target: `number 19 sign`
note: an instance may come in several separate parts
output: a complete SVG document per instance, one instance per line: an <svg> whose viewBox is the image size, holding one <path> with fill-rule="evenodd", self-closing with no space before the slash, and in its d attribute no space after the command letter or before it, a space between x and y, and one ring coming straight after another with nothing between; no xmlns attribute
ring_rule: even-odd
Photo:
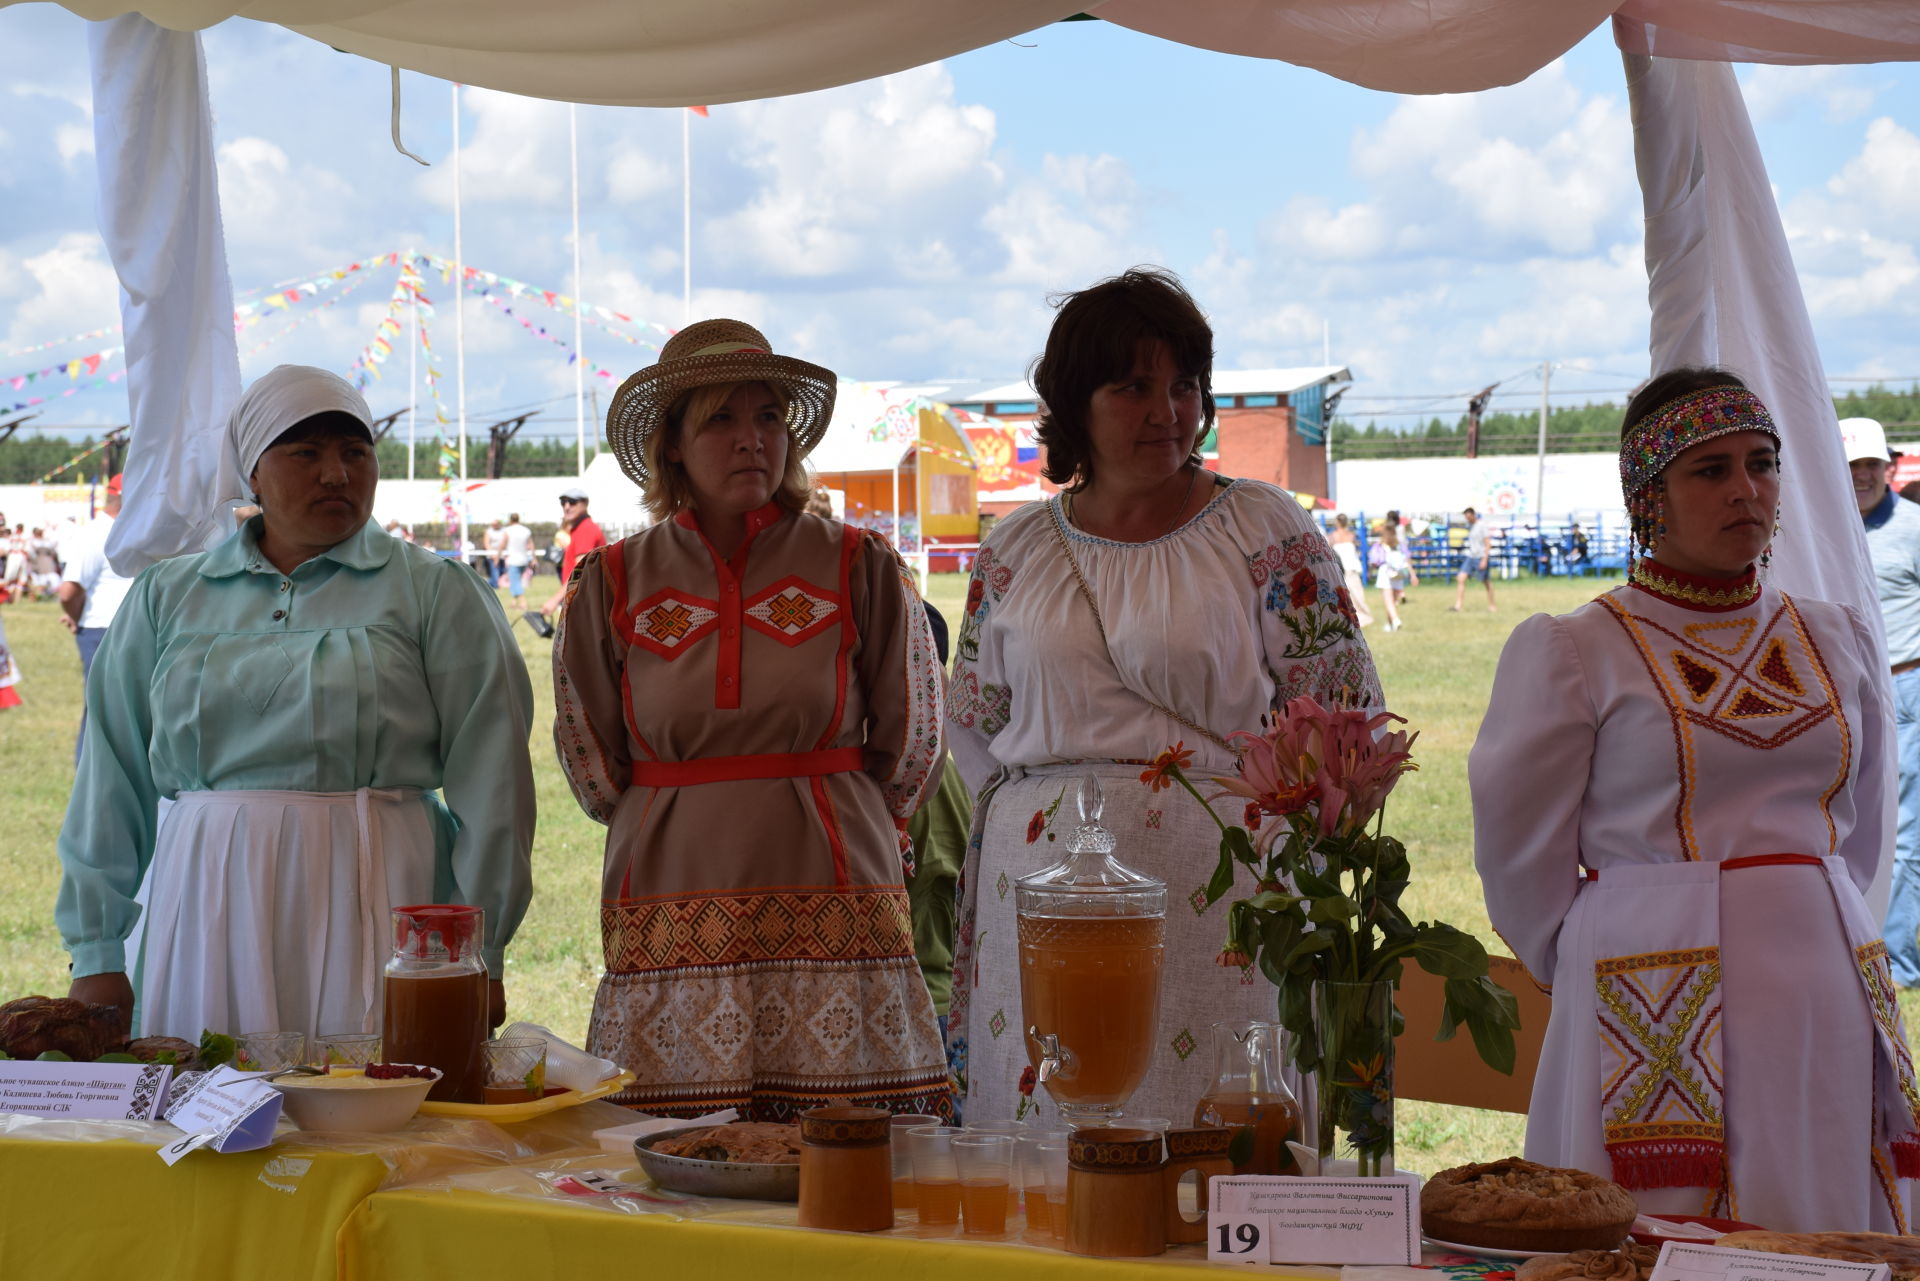
<svg viewBox="0 0 1920 1281"><path fill-rule="evenodd" d="M1210 1180L1208 1255L1209 1261L1248 1264L1417 1264L1422 1257L1415 1201L1417 1178L1399 1175L1382 1178L1227 1177Z"/></svg>

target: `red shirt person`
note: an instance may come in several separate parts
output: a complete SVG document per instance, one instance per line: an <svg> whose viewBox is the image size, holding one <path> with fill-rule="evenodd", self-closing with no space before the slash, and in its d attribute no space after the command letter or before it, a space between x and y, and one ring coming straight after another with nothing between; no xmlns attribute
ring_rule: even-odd
<svg viewBox="0 0 1920 1281"><path fill-rule="evenodd" d="M542 615L550 616L559 608L565 588L580 557L588 552L607 545L607 538L589 514L589 499L584 490L574 487L563 491L560 497L563 511L562 524L569 532L569 541L563 556L560 572L561 588L541 608Z"/></svg>

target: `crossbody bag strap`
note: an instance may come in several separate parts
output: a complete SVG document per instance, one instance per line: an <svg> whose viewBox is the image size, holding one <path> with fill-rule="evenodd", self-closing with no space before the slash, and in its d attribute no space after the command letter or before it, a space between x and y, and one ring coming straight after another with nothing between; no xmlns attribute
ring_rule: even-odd
<svg viewBox="0 0 1920 1281"><path fill-rule="evenodd" d="M1238 757L1239 751L1223 737L1164 705L1150 696L1128 684L1112 654L1110 642L1098 604L1072 550L1066 533L1060 502L1048 503L1051 528L1082 595L1089 606L1104 648L1121 685L1134 694L1156 711Z"/></svg>

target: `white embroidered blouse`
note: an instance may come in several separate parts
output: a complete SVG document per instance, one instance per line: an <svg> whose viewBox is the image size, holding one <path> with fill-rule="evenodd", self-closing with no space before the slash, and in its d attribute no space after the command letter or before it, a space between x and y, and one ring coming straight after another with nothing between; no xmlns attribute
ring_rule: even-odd
<svg viewBox="0 0 1920 1281"><path fill-rule="evenodd" d="M1206 507L1179 529L1151 542L1132 544L1100 539L1067 524L1071 546L1106 623L1107 646L1051 527L1060 499L1030 504L1001 521L983 547L972 574L949 692L951 751L969 785L976 788L997 768L1074 760L1148 760L1180 740L1194 752L1196 772L1229 772L1232 754L1150 707L1142 693L1222 737L1236 730L1258 730L1259 715L1298 696L1309 695L1325 706L1377 707L1382 701L1379 681L1357 624L1340 563L1292 496L1266 482L1223 481Z"/></svg>

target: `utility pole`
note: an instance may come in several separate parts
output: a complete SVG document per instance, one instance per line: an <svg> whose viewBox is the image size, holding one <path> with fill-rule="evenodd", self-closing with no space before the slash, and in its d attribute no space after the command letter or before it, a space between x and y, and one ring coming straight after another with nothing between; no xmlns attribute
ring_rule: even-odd
<svg viewBox="0 0 1920 1281"><path fill-rule="evenodd" d="M584 283L581 274L581 258L577 145L577 106L569 103L569 126L574 304L574 352L576 435L576 473L584 478L585 466L584 353L582 320Z"/></svg>
<svg viewBox="0 0 1920 1281"><path fill-rule="evenodd" d="M1539 413L1537 474L1536 480L1535 501L1536 525L1539 531L1543 547L1546 535L1544 521L1544 478L1549 407L1550 381L1552 361L1544 360L1541 369L1541 397Z"/></svg>

